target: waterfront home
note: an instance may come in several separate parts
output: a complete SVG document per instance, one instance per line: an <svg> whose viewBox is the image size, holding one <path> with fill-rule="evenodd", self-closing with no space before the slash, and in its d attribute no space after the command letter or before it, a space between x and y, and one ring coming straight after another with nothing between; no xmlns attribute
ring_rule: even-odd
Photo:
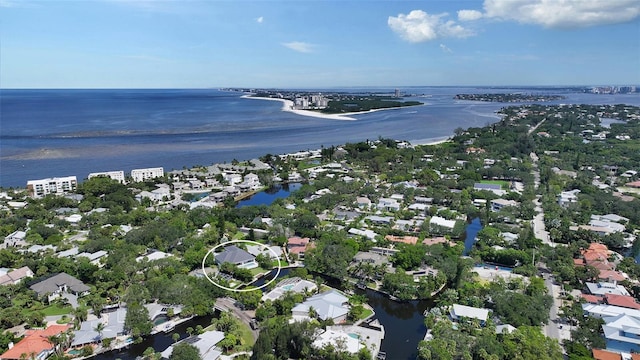
<svg viewBox="0 0 640 360"><path fill-rule="evenodd" d="M125 308L118 308L114 311L103 313L96 319L88 320L81 323L79 330L74 331L74 337L71 346L77 348L87 345L100 343L103 339L114 339L118 336L123 336L126 332L124 327L127 309ZM100 323L104 326L101 332L95 330Z"/></svg>
<svg viewBox="0 0 640 360"><path fill-rule="evenodd" d="M68 176L66 177L41 179L37 180L29 180L27 183L27 191L30 197L37 198L41 198L49 194L60 195L75 191L77 187L77 180L76 176Z"/></svg>
<svg viewBox="0 0 640 360"><path fill-rule="evenodd" d="M289 292L294 293L298 293L313 292L317 289L317 285L310 281L302 279L298 277L294 277L292 278L284 279L277 284L275 288L262 296L262 301L270 300L273 301L280 298Z"/></svg>
<svg viewBox="0 0 640 360"><path fill-rule="evenodd" d="M388 264L388 257L374 252L364 252L360 251L353 257L353 262L358 263L362 262L363 263L368 263L374 265L379 265Z"/></svg>
<svg viewBox="0 0 640 360"><path fill-rule="evenodd" d="M0 277L0 285L4 286L5 285L9 285L13 284L14 285L20 283L23 279L30 278L34 276L34 274L30 268L26 266L10 271Z"/></svg>
<svg viewBox="0 0 640 360"><path fill-rule="evenodd" d="M450 316L452 321L457 322L464 318L469 319L476 319L480 321L481 325L484 325L487 319L490 310L483 308L479 308L457 304L453 304L450 311Z"/></svg>
<svg viewBox="0 0 640 360"><path fill-rule="evenodd" d="M38 294L41 298L46 296L49 302L66 294L71 294L77 296L82 296L89 293L90 288L81 281L72 276L65 273L59 273L33 284L29 287Z"/></svg>
<svg viewBox="0 0 640 360"><path fill-rule="evenodd" d="M222 264L227 262L237 266L240 268L248 269L252 269L258 267L255 257L246 251L241 249L234 245L226 247L223 252L215 255L215 260L218 265L222 265Z"/></svg>
<svg viewBox="0 0 640 360"><path fill-rule="evenodd" d="M283 254L282 248L278 246L269 246L251 245L247 245L247 252L256 257L261 254L269 258L274 259L280 258Z"/></svg>
<svg viewBox="0 0 640 360"><path fill-rule="evenodd" d="M333 327L330 329L328 328L319 334L315 336L312 346L316 348L321 349L328 345L335 346L336 344L340 344L341 349L351 354L356 354L365 346L360 342L358 337Z"/></svg>
<svg viewBox="0 0 640 360"><path fill-rule="evenodd" d="M455 224L455 220L448 220L442 217L438 216L432 216L429 222L431 228L436 227L451 231L454 228Z"/></svg>
<svg viewBox="0 0 640 360"><path fill-rule="evenodd" d="M130 174L134 182L140 182L164 176L164 171L162 167L155 168L133 169Z"/></svg>
<svg viewBox="0 0 640 360"><path fill-rule="evenodd" d="M51 336L54 336L69 330L69 325L52 325L43 330L41 329L26 330L24 338L0 356L0 360L19 360L26 359L43 360L45 359L54 352L54 345L47 339Z"/></svg>
<svg viewBox="0 0 640 360"><path fill-rule="evenodd" d="M594 348L593 350L592 348L592 355L595 360L623 360L622 355L619 353ZM632 354L631 360L635 360L640 359L640 355L634 354Z"/></svg>
<svg viewBox="0 0 640 360"><path fill-rule="evenodd" d="M201 359L204 360L218 360L222 354L222 350L215 346L226 337L223 331L208 331L201 334L192 336L182 340L178 343L184 342L197 348ZM161 358L165 359L169 359L176 344L171 345L161 353Z"/></svg>
<svg viewBox="0 0 640 360"><path fill-rule="evenodd" d="M309 298L302 303L295 306L292 310L292 316L294 320L303 321L310 319L310 310L314 311L317 318L324 320L332 319L334 323L342 323L346 321L350 308L348 304L348 298L340 292L334 289L313 296Z"/></svg>

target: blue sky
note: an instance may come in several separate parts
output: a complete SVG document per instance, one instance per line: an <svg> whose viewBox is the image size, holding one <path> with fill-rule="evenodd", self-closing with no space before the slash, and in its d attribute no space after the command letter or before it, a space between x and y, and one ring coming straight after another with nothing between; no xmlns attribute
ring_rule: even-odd
<svg viewBox="0 0 640 360"><path fill-rule="evenodd" d="M640 0L469 0L465 1L331 0L246 1L66 0L0 0L0 88L192 88L215 87L303 87L473 85L573 85L640 84Z"/></svg>

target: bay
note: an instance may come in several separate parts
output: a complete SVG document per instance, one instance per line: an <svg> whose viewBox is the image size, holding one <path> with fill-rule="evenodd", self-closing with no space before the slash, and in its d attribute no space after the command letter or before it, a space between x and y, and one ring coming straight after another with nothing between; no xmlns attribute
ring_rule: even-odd
<svg viewBox="0 0 640 360"><path fill-rule="evenodd" d="M453 100L456 93L535 91L531 89L466 88L454 87L417 87L400 89L403 93L416 94L405 99L425 102L424 106L381 111L357 115L355 121L330 120L304 116L282 111L280 102L240 98L243 93L206 89L12 90L1 89L0 97L0 187L25 187L26 180L75 175L81 181L92 172L163 166L166 171L199 165L207 165L259 157L268 153L279 154L385 137L406 140L418 143L447 138L456 128L479 127L499 120L495 111L508 104L475 102ZM609 96L566 92L567 98L556 103L617 103L640 104L640 97L636 94ZM336 91L359 93L375 92L392 93L394 88L348 88L344 89L316 89L321 92ZM540 89L537 93L550 92Z"/></svg>

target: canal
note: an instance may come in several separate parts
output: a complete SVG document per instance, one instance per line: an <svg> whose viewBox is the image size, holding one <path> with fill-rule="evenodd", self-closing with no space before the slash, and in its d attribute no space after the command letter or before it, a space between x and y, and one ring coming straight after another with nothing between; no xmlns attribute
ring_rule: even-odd
<svg viewBox="0 0 640 360"><path fill-rule="evenodd" d="M201 325L203 328L209 326L213 317L211 316L204 316L192 319L175 327L175 329L169 333L159 333L144 339L141 343L133 344L127 348L119 351L112 351L100 354L92 358L96 360L114 360L118 359L123 360L135 360L137 356L141 356L147 348L151 347L157 352L161 352L167 348L173 343L172 335L177 332L180 336L180 340L188 337L187 328L191 327L195 329L197 325Z"/></svg>
<svg viewBox="0 0 640 360"><path fill-rule="evenodd" d="M364 290L356 289L356 293L365 295L368 303L375 311L375 317L385 328L385 337L381 345L381 351L387 352L387 359L400 360L415 360L417 356L417 346L426 333L423 312L433 307L433 300L408 301L400 302L389 299L386 295L369 289ZM133 360L144 352L148 347L152 347L158 352L165 350L173 341L171 336L174 332L180 334L181 339L187 336L186 330L189 326L194 328L198 325L209 326L212 316L193 319L178 326L172 333L166 334L162 333L149 337L139 344L134 344L127 349L117 352L111 352L99 355L94 359L101 360ZM253 205L268 205L279 198L286 198L293 191L298 189L302 184L294 183L280 185L267 191L256 194L251 197L240 202L237 207ZM474 218L467 226L466 231L464 256L468 254L473 245L476 235L482 226L479 218ZM253 285L259 286L273 277L274 272L256 281ZM343 284L325 277L328 285L341 289ZM290 269L282 269L278 277L282 277L288 275Z"/></svg>

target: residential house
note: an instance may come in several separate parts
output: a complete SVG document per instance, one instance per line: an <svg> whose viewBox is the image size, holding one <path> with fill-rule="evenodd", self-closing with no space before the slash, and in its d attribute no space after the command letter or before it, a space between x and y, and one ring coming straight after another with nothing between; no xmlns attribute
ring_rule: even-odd
<svg viewBox="0 0 640 360"><path fill-rule="evenodd" d="M501 210L506 207L516 207L520 204L518 202L513 200L499 199L494 199L490 201L491 209L491 211L496 212L497 212Z"/></svg>
<svg viewBox="0 0 640 360"><path fill-rule="evenodd" d="M302 303L295 306L292 310L292 315L295 320L309 320L309 316L310 310L314 310L318 318L322 320L332 319L336 324L345 322L350 308L348 304L348 298L340 292L336 290L331 290L313 296L309 298Z"/></svg>
<svg viewBox="0 0 640 360"><path fill-rule="evenodd" d="M605 323L602 327L606 343L606 350L611 351L628 353L635 352L640 352L640 318L625 314L621 314L616 316L604 318Z"/></svg>
<svg viewBox="0 0 640 360"><path fill-rule="evenodd" d="M375 242L378 235L377 233L376 233L372 230L366 229L350 228L348 231L349 234L358 236L362 236L367 238Z"/></svg>
<svg viewBox="0 0 640 360"><path fill-rule="evenodd" d="M26 232L17 230L10 234L6 236L5 235L4 241L1 247L1 248L18 247L27 245L26 241L25 240L26 236Z"/></svg>
<svg viewBox="0 0 640 360"><path fill-rule="evenodd" d="M327 329L317 335L311 345L319 350L329 345L334 346L337 344L341 344L341 349L351 354L357 354L365 345L361 343L357 337L353 336L349 333L342 331Z"/></svg>
<svg viewBox="0 0 640 360"><path fill-rule="evenodd" d="M376 206L377 209L384 211L399 211L401 207L400 203L395 199L391 198L380 198L377 205Z"/></svg>
<svg viewBox="0 0 640 360"><path fill-rule="evenodd" d="M295 236L297 237L292 237L288 239L287 250L289 254L296 254L299 260L304 260L304 255L307 250L315 247L315 245L312 241L311 243L309 238L302 238Z"/></svg>
<svg viewBox="0 0 640 360"><path fill-rule="evenodd" d="M5 285L17 284L23 280L23 279L30 278L34 276L34 274L30 268L26 266L8 272L4 275L0 276L0 285L4 286Z"/></svg>
<svg viewBox="0 0 640 360"><path fill-rule="evenodd" d="M627 308L640 310L640 303L638 303L634 297L630 296L614 294L605 294L604 299L605 303L613 306L617 306Z"/></svg>
<svg viewBox="0 0 640 360"><path fill-rule="evenodd" d="M624 286L615 284L614 283L604 282L592 283L594 282L586 282L585 284L590 294L595 295L599 295L603 296L606 294L613 294L629 296L628 292Z"/></svg>
<svg viewBox="0 0 640 360"><path fill-rule="evenodd" d="M234 245L225 247L224 251L214 256L215 260L218 265L222 265L224 263L230 263L244 269L252 269L258 267L255 257L246 251L241 249Z"/></svg>
<svg viewBox="0 0 640 360"><path fill-rule="evenodd" d="M127 309L125 308L118 308L114 311L108 312L101 314L99 318L82 322L79 330L74 331L74 337L71 346L76 348L91 344L95 344L100 342L105 339L113 339L126 333L124 326ZM104 325L103 330L100 332L95 331L99 323Z"/></svg>
<svg viewBox="0 0 640 360"><path fill-rule="evenodd" d="M622 355L619 353L603 350L594 348L593 350L592 348L592 355L595 360L623 360Z"/></svg>
<svg viewBox="0 0 640 360"><path fill-rule="evenodd" d="M566 207L570 205L570 204L577 203L578 199L577 194L581 191L578 189L573 189L575 190L565 191L561 192L558 196L557 200L559 205L563 207Z"/></svg>
<svg viewBox="0 0 640 360"><path fill-rule="evenodd" d="M247 252L256 257L261 254L269 258L275 259L280 258L283 254L282 248L278 246L271 246L251 245L247 245Z"/></svg>
<svg viewBox="0 0 640 360"><path fill-rule="evenodd" d="M418 237L414 236L401 236L387 235L386 234L385 239L392 242L409 244L414 245L416 244L419 239Z"/></svg>
<svg viewBox="0 0 640 360"><path fill-rule="evenodd" d="M90 263L97 266L101 266L102 264L102 259L106 259L107 254L108 255L107 251L101 250L93 253L88 253L84 252L77 255L77 257L84 257L88 259L89 259Z"/></svg>
<svg viewBox="0 0 640 360"><path fill-rule="evenodd" d="M151 250L150 252L144 255L140 256L136 258L136 262L140 262L144 260L150 262L163 259L170 257L174 256L173 255L168 253L156 250Z"/></svg>
<svg viewBox="0 0 640 360"><path fill-rule="evenodd" d="M201 334L192 336L182 340L175 344L170 345L168 348L161 352L161 359L169 359L176 344L183 342L196 347L202 360L219 360L223 352L216 345L225 338L224 332L218 331L208 331Z"/></svg>
<svg viewBox="0 0 640 360"><path fill-rule="evenodd" d="M432 216L429 223L431 227L438 227L443 228L450 231L454 228L456 221L454 220L448 220L442 217L438 216Z"/></svg>
<svg viewBox="0 0 640 360"><path fill-rule="evenodd" d="M356 203L359 208L369 208L371 205L371 200L370 200L366 197L357 197L356 199Z"/></svg>
<svg viewBox="0 0 640 360"><path fill-rule="evenodd" d="M262 296L262 301L270 300L273 301L280 298L289 292L294 293L298 293L313 292L317 289L317 285L310 281L302 279L298 277L294 277L292 278L288 278L281 281L277 284L275 288Z"/></svg>
<svg viewBox="0 0 640 360"><path fill-rule="evenodd" d="M24 338L0 356L0 360L19 360L26 359L43 360L45 359L54 352L54 345L48 341L48 337L57 335L66 331L69 329L69 325L52 325L43 330L41 329L36 329L26 330Z"/></svg>
<svg viewBox="0 0 640 360"><path fill-rule="evenodd" d="M87 295L90 289L90 288L81 281L72 276L65 273L59 273L31 285L30 288L37 293L39 297L47 297L49 302L61 296L65 293L70 293L77 296Z"/></svg>
<svg viewBox="0 0 640 360"><path fill-rule="evenodd" d="M480 321L481 325L484 325L487 319L490 310L483 308L479 308L473 307L457 304L453 304L450 311L450 316L453 321L457 322L463 319L476 319Z"/></svg>

